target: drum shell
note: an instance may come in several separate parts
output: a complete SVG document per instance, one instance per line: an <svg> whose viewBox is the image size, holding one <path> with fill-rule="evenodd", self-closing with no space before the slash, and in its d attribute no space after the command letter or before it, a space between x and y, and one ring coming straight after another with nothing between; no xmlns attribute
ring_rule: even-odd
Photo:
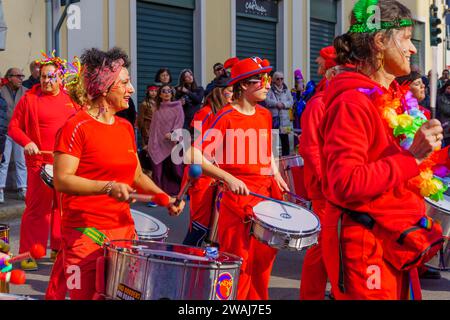
<svg viewBox="0 0 450 320"><path fill-rule="evenodd" d="M443 235L446 239L443 248L443 258L440 253L430 260L426 265L431 268L436 269L448 271L450 270L450 245L449 241L450 233L450 212L440 207L433 203L426 199L427 215L433 219L436 222L440 223L443 231ZM441 263L441 258L445 264L443 266Z"/></svg>
<svg viewBox="0 0 450 320"><path fill-rule="evenodd" d="M200 265L186 261L182 262L159 259L154 257L141 256L114 248L105 246L106 264L106 299L118 299L119 284L141 293L141 300L219 300L216 294L215 284L220 274L227 273L234 279L229 300L235 299L239 277L241 261L222 264L213 261L208 265ZM162 250L172 245L151 241L134 241L134 243L150 245L153 249L157 248ZM130 269L131 264L134 269L133 273Z"/></svg>
<svg viewBox="0 0 450 320"><path fill-rule="evenodd" d="M0 224L0 240L2 240L6 243L9 243L9 234L10 228L9 226L4 224ZM10 289L9 288L9 284L3 281L0 281L0 293L9 293Z"/></svg>
<svg viewBox="0 0 450 320"><path fill-rule="evenodd" d="M297 235L289 234L272 226L268 225L261 221L256 218L254 218L251 229L251 232L256 239L266 244L271 247L284 250L291 251L298 251L305 250L314 245L318 244L318 239L319 231L309 234Z"/></svg>
<svg viewBox="0 0 450 320"><path fill-rule="evenodd" d="M54 187L53 181L53 177L49 175L45 169L45 165L44 164L41 168L40 175L41 178L45 184L49 187L53 189Z"/></svg>
<svg viewBox="0 0 450 320"><path fill-rule="evenodd" d="M0 293L0 301L5 300L37 300L32 298L31 298L27 296L22 296L11 294Z"/></svg>

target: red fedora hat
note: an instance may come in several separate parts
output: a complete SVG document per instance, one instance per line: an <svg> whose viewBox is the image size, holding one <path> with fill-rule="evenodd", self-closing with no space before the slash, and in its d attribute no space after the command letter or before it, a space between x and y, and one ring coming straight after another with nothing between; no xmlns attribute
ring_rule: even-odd
<svg viewBox="0 0 450 320"><path fill-rule="evenodd" d="M240 81L251 77L255 75L271 72L273 68L267 59L262 59L258 57L252 57L241 60L234 58L229 59L224 64L231 67L231 79L228 84L231 86Z"/></svg>

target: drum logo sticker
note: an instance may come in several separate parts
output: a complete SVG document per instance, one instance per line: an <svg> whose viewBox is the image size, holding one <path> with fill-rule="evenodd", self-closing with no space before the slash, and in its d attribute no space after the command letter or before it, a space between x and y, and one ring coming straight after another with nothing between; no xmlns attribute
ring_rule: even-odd
<svg viewBox="0 0 450 320"><path fill-rule="evenodd" d="M285 219L291 219L292 217L290 214L286 213L281 213L280 216Z"/></svg>
<svg viewBox="0 0 450 320"><path fill-rule="evenodd" d="M120 283L117 290L116 297L121 300L141 300L142 294L142 293L131 288L121 283Z"/></svg>
<svg viewBox="0 0 450 320"><path fill-rule="evenodd" d="M232 292L233 284L233 278L231 274L229 273L224 273L220 274L217 280L215 285L216 291L216 297L220 300L228 300L230 297Z"/></svg>

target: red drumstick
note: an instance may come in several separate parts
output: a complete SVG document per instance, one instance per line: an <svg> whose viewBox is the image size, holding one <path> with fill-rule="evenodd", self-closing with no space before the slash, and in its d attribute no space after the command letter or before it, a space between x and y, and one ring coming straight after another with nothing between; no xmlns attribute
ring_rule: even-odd
<svg viewBox="0 0 450 320"><path fill-rule="evenodd" d="M130 193L130 198L140 202L153 202L159 206L164 207L168 207L169 205L170 200L168 195L164 193L162 193L154 195L146 195L134 193Z"/></svg>
<svg viewBox="0 0 450 320"><path fill-rule="evenodd" d="M45 248L41 245L40 244L36 244L31 247L30 252L26 252L13 257L7 262L10 263L10 264L31 258L35 259L39 259L45 256L46 252Z"/></svg>
<svg viewBox="0 0 450 320"><path fill-rule="evenodd" d="M17 285L21 285L25 283L26 277L25 272L22 270L13 270L10 272L4 273L0 273L0 281Z"/></svg>
<svg viewBox="0 0 450 320"><path fill-rule="evenodd" d="M54 152L52 151L40 151L41 155L42 154L52 155L53 157Z"/></svg>

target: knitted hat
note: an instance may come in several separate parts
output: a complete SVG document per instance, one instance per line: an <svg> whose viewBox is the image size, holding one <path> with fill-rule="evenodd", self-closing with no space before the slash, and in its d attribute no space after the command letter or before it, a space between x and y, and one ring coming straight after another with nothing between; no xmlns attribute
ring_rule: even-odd
<svg viewBox="0 0 450 320"><path fill-rule="evenodd" d="M337 65L336 59L337 57L336 51L334 47L335 46L329 46L324 48L320 50L320 55L324 60L325 58L325 66L326 70L327 70Z"/></svg>
<svg viewBox="0 0 450 320"><path fill-rule="evenodd" d="M245 58L247 59L240 60L236 58L232 58L225 63L225 65L231 65L231 79L228 85L233 85L238 82L251 77L255 75L271 72L273 68L270 64L268 60L264 59L264 60L258 57Z"/></svg>
<svg viewBox="0 0 450 320"><path fill-rule="evenodd" d="M297 83L302 82L304 79L301 69L297 69L294 72L294 76L296 84Z"/></svg>

